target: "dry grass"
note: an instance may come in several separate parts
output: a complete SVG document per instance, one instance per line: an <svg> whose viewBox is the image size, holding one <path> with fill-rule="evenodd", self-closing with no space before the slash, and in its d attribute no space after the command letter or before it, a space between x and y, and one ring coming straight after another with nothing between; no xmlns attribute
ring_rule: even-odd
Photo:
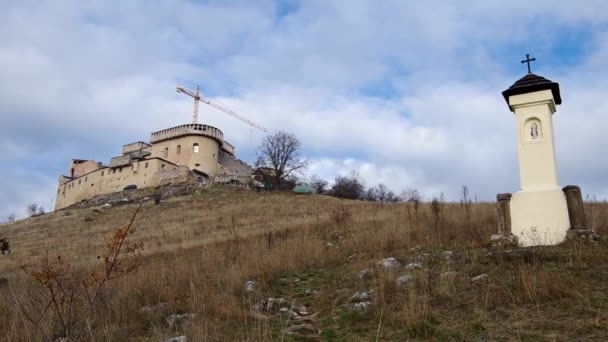
<svg viewBox="0 0 608 342"><path fill-rule="evenodd" d="M300 196L283 193L260 193L212 188L192 196L174 198L157 205L147 202L135 223L135 237L145 244L145 259L141 272L110 284L111 295L101 309L103 318L90 333L91 339L114 341L158 341L172 336L187 335L192 341L273 340L367 341L372 340L605 340L608 335L607 268L608 242L593 244L569 243L559 246L503 252L487 250L485 245L496 226L494 204L472 204L467 221L464 208L458 204L446 204L434 212L429 204L422 204L417 215L405 204L384 205L340 200L323 196ZM0 258L0 269L9 279L9 285L0 289L2 298L23 293L35 284L16 268L45 255L61 255L84 268L94 264L111 231L125 223L134 210L134 205L104 210L85 209L54 213L0 227L11 241L13 254ZM8 341L37 341L36 337L7 301L0 301L0 339ZM284 297L291 307L305 306L313 318L301 322L286 314L269 314L255 310L255 304L269 297ZM595 203L589 206L589 220L598 230L608 233L608 205ZM419 260L424 269L381 271L376 263L385 257L395 257L404 264ZM354 292L374 290L369 310L360 312L349 308ZM176 313L195 313L194 322L169 326L165 318ZM287 335L288 328L304 322L315 330ZM401 288L396 285L395 278L405 274L413 275L415 279ZM361 280L355 276L364 268L371 268L375 271L369 279ZM244 285L247 280L257 281L259 290L245 293ZM156 311L142 312L141 307L167 303ZM487 273L487 280L474 283L470 278ZM447 250L454 252L449 261L441 253ZM447 271L457 272L440 277Z"/></svg>

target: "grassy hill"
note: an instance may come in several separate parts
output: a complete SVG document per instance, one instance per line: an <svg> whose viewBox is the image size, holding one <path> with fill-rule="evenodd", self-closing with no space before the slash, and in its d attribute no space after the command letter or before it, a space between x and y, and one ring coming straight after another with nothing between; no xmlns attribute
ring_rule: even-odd
<svg viewBox="0 0 608 342"><path fill-rule="evenodd" d="M486 246L496 228L495 204L470 204L468 219L462 204L443 204L432 209L429 204L382 204L340 200L325 196L301 196L288 193L262 193L214 187L191 195L171 198L156 205L151 201L144 203L133 224L134 232L127 239L144 244L143 258L137 272L108 282L107 295L96 305L94 319L87 322L85 340L132 341L160 341L183 334L190 341L290 341L521 340L540 341L607 340L608 334L608 243L567 242L561 246L494 251ZM0 258L0 272L7 281L0 284L0 314L0 339L7 341L42 340L39 330L28 321L27 314L44 312L40 305L43 286L19 268L23 265L38 264L45 257L74 265L70 272L86 274L104 266L102 256L115 229L129 222L137 208L137 203L108 209L93 208L62 211L0 226L0 235L9 237L13 252ZM603 204L587 204L590 224L601 232L608 232L608 207ZM41 329L58 331L58 317L38 323ZM400 265L384 268L378 262L393 257Z"/></svg>

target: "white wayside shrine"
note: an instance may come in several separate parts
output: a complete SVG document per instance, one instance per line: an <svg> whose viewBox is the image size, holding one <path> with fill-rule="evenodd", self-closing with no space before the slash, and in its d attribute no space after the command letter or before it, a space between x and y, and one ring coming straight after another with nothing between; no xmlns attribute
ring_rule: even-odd
<svg viewBox="0 0 608 342"><path fill-rule="evenodd" d="M556 105L561 104L561 97L558 83L548 80L530 72L502 93L516 119L518 152L520 173L521 190L512 195L510 204L511 232L518 237L520 246L551 245L563 242L570 227L567 204L564 193L558 183L552 117L556 110Z"/></svg>

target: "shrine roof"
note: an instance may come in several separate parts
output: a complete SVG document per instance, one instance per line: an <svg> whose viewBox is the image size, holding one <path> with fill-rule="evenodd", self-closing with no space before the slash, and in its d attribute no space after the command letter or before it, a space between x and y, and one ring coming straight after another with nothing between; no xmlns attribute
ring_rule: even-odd
<svg viewBox="0 0 608 342"><path fill-rule="evenodd" d="M555 104L561 104L562 102L558 83L547 79L541 76L532 73L528 73L517 81L510 87L506 90L502 92L503 96L509 105L509 96L524 94L537 91L546 90L551 90L554 98Z"/></svg>

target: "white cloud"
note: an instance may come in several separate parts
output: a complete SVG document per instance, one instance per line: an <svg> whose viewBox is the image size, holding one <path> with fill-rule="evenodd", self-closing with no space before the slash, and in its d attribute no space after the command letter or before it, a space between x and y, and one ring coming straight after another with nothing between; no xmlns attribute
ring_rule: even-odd
<svg viewBox="0 0 608 342"><path fill-rule="evenodd" d="M431 196L443 191L455 200L460 186L467 183L473 192L488 200L497 192L516 191L518 184L514 121L500 93L524 72L517 59L528 51L539 57L538 72L561 83L564 101L555 118L558 160L563 182L581 184L585 192L608 195L602 172L608 165L600 156L607 145L605 115L608 105L605 98L608 8L605 1L585 1L581 4L551 1L469 2L466 6L451 1L421 2L385 1L319 1L293 1L290 13L281 13L284 5L271 1L218 1L102 2L17 2L6 5L0 17L0 98L2 165L5 195L0 196L0 216L54 195L54 181L72 157L106 160L117 153L123 143L147 139L149 132L190 121L191 100L173 91L176 84L191 87L199 83L209 95L269 129L291 131L301 138L314 171L331 180L335 174L358 169L370 185L383 182L399 190L413 186ZM203 105L200 120L221 128L243 158L253 162L254 149L263 135L234 119ZM561 39L567 32L578 32L584 41L567 43L584 52L571 52ZM570 54L575 63L551 67Z"/></svg>

